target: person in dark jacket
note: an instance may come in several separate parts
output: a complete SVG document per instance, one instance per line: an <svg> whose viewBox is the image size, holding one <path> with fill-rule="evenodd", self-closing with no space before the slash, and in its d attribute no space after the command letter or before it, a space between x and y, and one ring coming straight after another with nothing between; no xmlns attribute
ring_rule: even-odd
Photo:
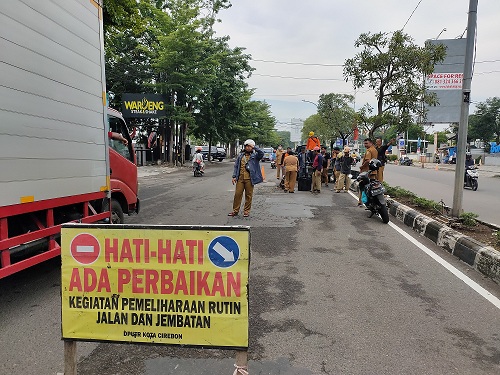
<svg viewBox="0 0 500 375"><path fill-rule="evenodd" d="M381 162L381 166L377 172L377 179L381 182L383 182L383 177L385 165L387 161L386 153L388 148L395 142L395 139L391 139L386 145L383 145L383 141L381 137L376 139L375 147L378 153L377 158Z"/></svg>
<svg viewBox="0 0 500 375"><path fill-rule="evenodd" d="M310 165L310 160L308 155L306 151L307 151L305 147L302 147L298 155L297 156L299 160L299 178L306 178L307 176L307 166Z"/></svg>
<svg viewBox="0 0 500 375"><path fill-rule="evenodd" d="M227 216L238 216L240 209L244 192L245 194L244 210L243 217L248 217L250 212L252 201L254 185L262 182L263 178L259 162L264 157L264 152L255 146L255 142L251 139L249 139L244 142L244 149L238 156L235 161L231 184L236 185L233 203L233 209Z"/></svg>
<svg viewBox="0 0 500 375"><path fill-rule="evenodd" d="M351 180L349 176L351 173L351 168L354 159L350 155L350 148L346 146L343 151L343 155L338 158L340 166L340 172L339 179L338 183L336 187L336 193L340 193L341 191L348 192L351 184Z"/></svg>

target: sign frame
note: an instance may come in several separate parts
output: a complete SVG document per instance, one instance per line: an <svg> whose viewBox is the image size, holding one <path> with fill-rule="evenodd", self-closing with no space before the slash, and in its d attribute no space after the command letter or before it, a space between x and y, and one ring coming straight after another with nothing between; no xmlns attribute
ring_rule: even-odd
<svg viewBox="0 0 500 375"><path fill-rule="evenodd" d="M61 338L66 341L88 341L145 344L181 346L188 347L206 347L222 349L247 350L249 337L249 280L251 248L250 226L223 226L159 225L132 225L128 224L114 225L99 224L95 225L71 223L62 225L61 258ZM131 294L121 290L121 294L116 291L118 279L114 278L116 274L111 269L119 267L119 262L112 262L119 257L112 258L109 251L111 239L108 243L108 247L104 252L102 248L107 238L120 241L120 237L124 245L126 239L131 237L136 239L140 237L145 241L148 235L152 236L154 242L160 235L166 241L172 240L180 241L187 238L194 238L198 241L203 241L202 249L195 253L193 244L189 248L194 255L194 264L172 264L163 263L158 267L160 257L158 253L155 264L152 256L147 263L136 254L138 262L129 264L129 258L123 265L123 269L127 268L131 270L138 269L144 271L144 267L153 266L149 271L160 270L167 272L183 272L178 269L187 270L191 272L205 272L204 276L213 271L214 275L225 272L240 272L239 298L235 292L231 302L229 290L229 281L227 287L227 296L226 306L239 306L239 310L235 307L233 313L241 315L235 317L226 311L218 316L211 315L213 319L214 332L208 334L216 334L220 333L217 329L223 328L226 336L218 341L214 339L215 345L204 339L205 332L200 335L200 341L192 340L192 335L188 337L192 341L177 342L173 340L160 340L159 336L150 337L153 332L161 333L163 325L158 327L141 325L137 327L137 332L147 332L140 329L146 329L149 336L139 338L131 336L124 337L123 332L128 330L129 324L126 329L122 324L116 324L116 328L120 333L113 333L111 338L93 337L94 322L98 323L101 319L98 312L92 309L82 312L82 305L73 311L69 308L75 308L75 303L70 303L70 293L83 295L82 290L75 290L74 275L77 274L83 277L85 270L95 268L102 271L106 267L106 274L110 275L109 280L114 280L115 284L110 282L110 289L102 291L104 295L120 299L117 305L121 306L126 300L138 297L157 299L183 300L186 304L191 296L171 294L164 296L160 294L148 297L141 293ZM239 247L238 259L229 259L230 266L220 268L209 259L209 244L218 238L225 236L233 238ZM70 243L81 234L90 234L101 242L100 257L98 261L85 264L75 260L71 252L75 250ZM80 314L79 319L84 319L80 316L85 313L87 317L93 316L94 321L90 320L89 333L78 331L77 335L69 332L67 325L75 322L75 314ZM209 301L212 308L215 303L212 299L218 300L213 287L213 295L194 297L200 307L205 301ZM195 327L184 327L176 330L182 333L186 329L196 330ZM152 322L159 323L161 314L157 313ZM150 247L148 256L152 255L154 246ZM85 244L81 244L86 252L89 251ZM227 243L221 239L221 243L228 247ZM211 281L212 275L204 277ZM93 296L92 292L87 294L87 298ZM173 250L174 246L172 243L172 254L178 249ZM222 247L219 242L217 252ZM89 324L83 324L82 327L89 327ZM118 309L113 311L125 313ZM211 257L215 254L212 248ZM68 280L72 281L71 289ZM223 280L221 276L216 280ZM71 268L71 277L68 273ZM239 261L240 265L234 266ZM167 330L172 330L171 325ZM191 283L196 279L190 279ZM97 313L97 321L94 320ZM205 321L210 317L204 317ZM135 252L139 253L138 247ZM212 329L209 324L208 330ZM103 297L98 294L98 298Z"/></svg>

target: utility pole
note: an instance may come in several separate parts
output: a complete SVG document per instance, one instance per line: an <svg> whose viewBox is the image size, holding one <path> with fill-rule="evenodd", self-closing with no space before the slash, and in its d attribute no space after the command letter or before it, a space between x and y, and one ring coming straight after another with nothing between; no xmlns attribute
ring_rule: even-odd
<svg viewBox="0 0 500 375"><path fill-rule="evenodd" d="M467 136L471 86L474 51L476 27L477 23L477 12L478 0L470 0L469 6L466 45L466 49L464 70L462 92L461 115L459 125L457 144L456 166L452 213L453 217L458 217L462 213L463 189L465 169L465 159Z"/></svg>

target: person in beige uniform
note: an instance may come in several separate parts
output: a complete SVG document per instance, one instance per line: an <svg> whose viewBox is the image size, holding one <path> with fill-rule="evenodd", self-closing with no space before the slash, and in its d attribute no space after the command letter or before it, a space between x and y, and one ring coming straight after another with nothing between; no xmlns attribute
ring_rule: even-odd
<svg viewBox="0 0 500 375"><path fill-rule="evenodd" d="M369 138L364 139L364 147L366 148L366 152L363 159L362 160L362 164L360 167L360 173L368 171L369 173L369 163L371 159L377 159L378 155L378 152L374 145L373 141ZM362 206L361 196L362 194L361 189L359 190L358 201L358 206Z"/></svg>
<svg viewBox="0 0 500 375"><path fill-rule="evenodd" d="M252 139L249 139L244 142L244 149L236 158L233 170L232 184L236 185L233 203L233 210L227 215L233 217L239 214L243 196L245 195L244 211L243 216L248 217L251 209L254 186L255 185L262 182L263 178L259 162L264 157L264 152L257 147Z"/></svg>
<svg viewBox="0 0 500 375"><path fill-rule="evenodd" d="M276 155L277 175L277 179L280 180L281 176L281 161L283 153L284 152L283 149L282 145L279 145L276 151Z"/></svg>
<svg viewBox="0 0 500 375"><path fill-rule="evenodd" d="M299 167L299 159L295 156L293 151L288 151L288 156L284 157L283 163L285 170L285 192L294 193L295 186L297 178L297 175Z"/></svg>

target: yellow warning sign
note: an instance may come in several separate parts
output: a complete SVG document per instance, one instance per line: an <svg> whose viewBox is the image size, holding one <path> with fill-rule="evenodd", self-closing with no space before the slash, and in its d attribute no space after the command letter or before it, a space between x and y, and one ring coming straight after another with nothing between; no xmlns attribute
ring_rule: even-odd
<svg viewBox="0 0 500 375"><path fill-rule="evenodd" d="M242 348L248 348L248 281L250 234L248 227L123 226L117 227L102 225L69 224L62 227L62 338L67 339L93 340Z"/></svg>

